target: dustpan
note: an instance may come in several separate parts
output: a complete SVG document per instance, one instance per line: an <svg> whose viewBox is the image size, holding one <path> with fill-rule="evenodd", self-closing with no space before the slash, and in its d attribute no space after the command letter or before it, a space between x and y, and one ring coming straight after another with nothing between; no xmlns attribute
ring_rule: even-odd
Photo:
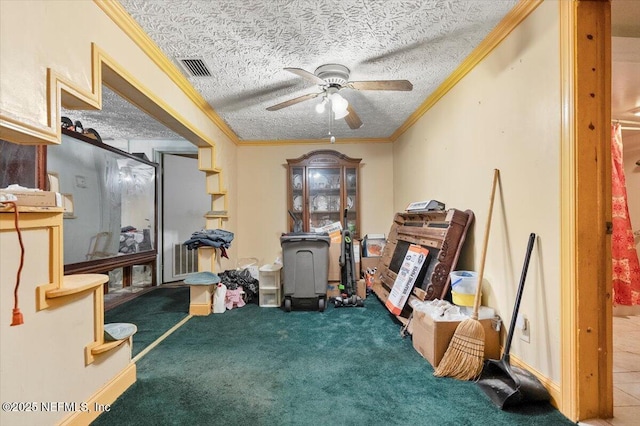
<svg viewBox="0 0 640 426"><path fill-rule="evenodd" d="M477 384L491 400L497 406L502 409L510 408L528 403L544 402L550 399L549 393L535 376L526 370L510 365L510 350L516 322L529 263L536 236L533 232L529 238L528 245L523 268L517 292L515 305L505 346L504 352L500 360L486 360Z"/></svg>

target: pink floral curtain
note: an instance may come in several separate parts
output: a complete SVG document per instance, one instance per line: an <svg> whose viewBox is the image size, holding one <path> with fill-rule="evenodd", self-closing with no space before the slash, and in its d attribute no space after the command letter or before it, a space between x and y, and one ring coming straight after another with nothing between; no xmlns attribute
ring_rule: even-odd
<svg viewBox="0 0 640 426"><path fill-rule="evenodd" d="M640 305L640 264L634 242L634 237L628 210L626 184L623 162L623 154L620 124L614 124L611 131L612 167L612 205L613 213L612 258L614 305Z"/></svg>

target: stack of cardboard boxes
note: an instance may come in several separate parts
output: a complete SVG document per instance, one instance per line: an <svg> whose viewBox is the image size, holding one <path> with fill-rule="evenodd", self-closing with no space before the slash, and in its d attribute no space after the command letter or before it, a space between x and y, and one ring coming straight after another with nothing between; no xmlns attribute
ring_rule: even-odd
<svg viewBox="0 0 640 426"><path fill-rule="evenodd" d="M385 234L366 234L362 241L362 250L361 267L362 275L365 276L368 271L372 271L377 268L382 256L386 242ZM367 282L366 287L371 288L373 282ZM368 278L374 278L372 276Z"/></svg>

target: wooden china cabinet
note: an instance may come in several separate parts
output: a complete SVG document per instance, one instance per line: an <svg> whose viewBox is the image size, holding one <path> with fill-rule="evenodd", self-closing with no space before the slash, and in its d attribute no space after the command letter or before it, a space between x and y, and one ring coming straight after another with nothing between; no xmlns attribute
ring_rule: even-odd
<svg viewBox="0 0 640 426"><path fill-rule="evenodd" d="M347 224L352 235L356 239L360 237L359 191L359 170L361 159L352 158L333 150L316 150L295 159L287 159L288 167L288 210L302 221L304 232L319 232L322 227L339 221L344 228L344 210L347 209ZM289 216L289 231L294 231L294 220Z"/></svg>

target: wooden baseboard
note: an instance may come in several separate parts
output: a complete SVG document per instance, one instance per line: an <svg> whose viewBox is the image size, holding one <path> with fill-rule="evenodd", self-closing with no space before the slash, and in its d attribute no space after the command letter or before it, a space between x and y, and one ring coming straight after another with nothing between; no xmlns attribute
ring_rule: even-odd
<svg viewBox="0 0 640 426"><path fill-rule="evenodd" d="M87 411L73 413L62 420L58 425L65 426L87 425L96 419L99 415L134 383L136 382L136 364L131 362L124 370L88 399L87 404Z"/></svg>

